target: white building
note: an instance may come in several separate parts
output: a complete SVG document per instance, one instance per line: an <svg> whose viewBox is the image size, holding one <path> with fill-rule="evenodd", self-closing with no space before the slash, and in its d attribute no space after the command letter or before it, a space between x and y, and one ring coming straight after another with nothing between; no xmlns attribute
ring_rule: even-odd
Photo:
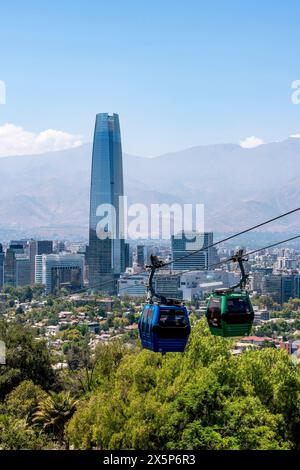
<svg viewBox="0 0 300 470"><path fill-rule="evenodd" d="M84 260L84 255L80 254L50 254L46 255L37 255L35 264L36 268L35 277L35 283L44 284L46 288L46 293L51 293L58 289L65 287L73 289L81 289L83 286Z"/></svg>
<svg viewBox="0 0 300 470"><path fill-rule="evenodd" d="M142 297L146 295L147 291L148 275L146 274L136 274L132 275L126 274L122 274L118 280L118 295L121 297L127 296L138 297Z"/></svg>
<svg viewBox="0 0 300 470"><path fill-rule="evenodd" d="M202 298L205 294L210 292L215 289L220 288L227 288L237 283L240 276L236 276L234 273L222 270L213 270L209 271L195 271L187 273L182 273L180 281L180 289L182 290L182 294L183 300L193 300L194 297Z"/></svg>

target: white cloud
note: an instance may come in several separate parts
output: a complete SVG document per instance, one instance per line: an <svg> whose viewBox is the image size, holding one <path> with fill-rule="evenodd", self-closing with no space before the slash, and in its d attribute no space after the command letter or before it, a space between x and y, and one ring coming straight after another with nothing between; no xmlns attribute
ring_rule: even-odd
<svg viewBox="0 0 300 470"><path fill-rule="evenodd" d="M254 148L263 144L264 144L264 141L261 139L254 136L250 136L252 137L247 137L246 139L239 142L240 146L243 148Z"/></svg>
<svg viewBox="0 0 300 470"><path fill-rule="evenodd" d="M292 134L294 135L290 135L290 138L300 138L300 134Z"/></svg>
<svg viewBox="0 0 300 470"><path fill-rule="evenodd" d="M51 151L62 150L77 147L83 144L82 143L81 136L70 134L66 132L50 129L37 133L27 131L23 128L10 123L0 126L0 157L17 155L34 154L38 154Z"/></svg>

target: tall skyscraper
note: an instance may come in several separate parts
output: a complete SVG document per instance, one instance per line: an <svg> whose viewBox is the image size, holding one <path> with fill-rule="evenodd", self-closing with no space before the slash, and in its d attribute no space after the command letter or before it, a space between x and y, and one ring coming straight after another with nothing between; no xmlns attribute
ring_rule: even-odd
<svg viewBox="0 0 300 470"><path fill-rule="evenodd" d="M125 257L125 270L128 267L132 266L132 262L130 250L130 245L129 243L125 243L124 247Z"/></svg>
<svg viewBox="0 0 300 470"><path fill-rule="evenodd" d="M15 276L16 274L15 283L16 287L25 286L27 286L31 284L31 273L30 258L25 254L15 254Z"/></svg>
<svg viewBox="0 0 300 470"><path fill-rule="evenodd" d="M30 240L29 243L29 248L30 268L31 272L30 276L31 284L35 284L35 256L38 255L47 254L51 254L53 251L53 242L48 240Z"/></svg>
<svg viewBox="0 0 300 470"><path fill-rule="evenodd" d="M43 284L43 255L36 255L35 258L35 278L34 283L39 285Z"/></svg>
<svg viewBox="0 0 300 470"><path fill-rule="evenodd" d="M200 233L196 232L184 232L172 236L172 259L177 261L172 262L172 267L174 271L193 269L200 269L198 270L206 269L210 266L212 258L212 252L210 247L206 251L204 247L209 247L213 242L213 233L211 232ZM204 250L196 253L191 252L202 249ZM189 255L183 259L177 259L183 257Z"/></svg>
<svg viewBox="0 0 300 470"><path fill-rule="evenodd" d="M13 287L17 287L16 280L17 282L16 275L16 254L25 254L26 242L22 241L11 241L6 251L5 261L4 266L4 285L8 285Z"/></svg>
<svg viewBox="0 0 300 470"><path fill-rule="evenodd" d="M122 154L119 118L117 114L99 113L96 118L93 147L91 177L89 243L88 255L89 275L89 287L93 289L109 292L116 292L116 280L125 269L125 247L123 229L123 225L120 221L120 213L122 209L119 198L123 195L123 177ZM112 213L108 207L114 208Z"/></svg>

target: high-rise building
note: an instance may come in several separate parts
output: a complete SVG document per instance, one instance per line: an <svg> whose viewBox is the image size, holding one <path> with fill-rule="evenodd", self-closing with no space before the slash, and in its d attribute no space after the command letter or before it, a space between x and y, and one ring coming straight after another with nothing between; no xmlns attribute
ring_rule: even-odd
<svg viewBox="0 0 300 470"><path fill-rule="evenodd" d="M263 272L257 271L253 271L251 275L250 276L250 282L251 290L256 292L259 294L261 294L262 284L262 280L265 274Z"/></svg>
<svg viewBox="0 0 300 470"><path fill-rule="evenodd" d="M144 268L146 261L147 256L146 247L143 245L137 245L136 254L136 259L137 263L140 267Z"/></svg>
<svg viewBox="0 0 300 470"><path fill-rule="evenodd" d="M37 284L43 284L43 255L36 255L35 258L35 278L34 283Z"/></svg>
<svg viewBox="0 0 300 470"><path fill-rule="evenodd" d="M16 287L25 286L27 286L31 284L31 269L30 258L25 254L15 254L15 274L16 278L15 283Z"/></svg>
<svg viewBox="0 0 300 470"><path fill-rule="evenodd" d="M6 251L5 261L4 266L4 285L15 287L17 286L16 279L16 254L24 254L27 243L23 241L11 241Z"/></svg>
<svg viewBox="0 0 300 470"><path fill-rule="evenodd" d="M120 207L120 196L123 196L123 177L122 154L119 118L117 114L99 113L96 117L93 146L91 177L89 237L88 261L89 269L89 288L111 292L116 292L116 280L125 269L125 256L123 226L120 215L123 211L123 207Z"/></svg>
<svg viewBox="0 0 300 470"><path fill-rule="evenodd" d="M209 268L213 256L211 248L204 249L213 244L213 233L211 232L200 233L196 232L182 232L172 236L171 242L172 254L172 260L174 260L172 264L172 269L176 271L193 269L200 270ZM204 251L198 251L195 253L192 252L202 249Z"/></svg>
<svg viewBox="0 0 300 470"><path fill-rule="evenodd" d="M294 275L283 275L281 279L281 303L285 303L286 302L290 299L294 297Z"/></svg>
<svg viewBox="0 0 300 470"><path fill-rule="evenodd" d="M268 295L276 302L280 304L281 302L281 275L268 274L264 276L263 275L261 287L262 286L261 290L263 295Z"/></svg>
<svg viewBox="0 0 300 470"><path fill-rule="evenodd" d="M125 265L125 269L132 266L132 262L130 250L130 245L129 243L125 243L124 248Z"/></svg>
<svg viewBox="0 0 300 470"><path fill-rule="evenodd" d="M295 275L294 278L294 297L299 299L300 297L300 275Z"/></svg>
<svg viewBox="0 0 300 470"><path fill-rule="evenodd" d="M287 302L291 298L298 297L299 292L297 292L297 278L300 276L294 275L288 275L268 274L263 277L262 282L262 293L271 296L273 300L280 304Z"/></svg>
<svg viewBox="0 0 300 470"><path fill-rule="evenodd" d="M38 255L47 254L51 254L53 251L53 242L48 240L30 240L29 243L29 247L30 269L31 270L30 277L30 284L34 284L35 282L35 256Z"/></svg>
<svg viewBox="0 0 300 470"><path fill-rule="evenodd" d="M36 281L40 282L40 277L42 278L42 282L45 286L47 294L56 292L55 291L64 287L71 291L83 288L84 257L84 255L76 254L49 254L47 255L36 255Z"/></svg>
<svg viewBox="0 0 300 470"><path fill-rule="evenodd" d="M0 290L3 286L4 282L4 266L5 254L4 254L2 245L0 242Z"/></svg>
<svg viewBox="0 0 300 470"><path fill-rule="evenodd" d="M216 247L212 247L209 249L211 254L210 265L219 264L220 262L220 257L218 253L218 251Z"/></svg>

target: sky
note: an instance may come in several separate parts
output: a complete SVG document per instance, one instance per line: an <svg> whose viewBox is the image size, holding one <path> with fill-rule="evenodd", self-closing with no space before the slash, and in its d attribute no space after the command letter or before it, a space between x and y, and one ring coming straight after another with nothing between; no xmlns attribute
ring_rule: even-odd
<svg viewBox="0 0 300 470"><path fill-rule="evenodd" d="M123 150L128 153L144 156L152 156L197 145L232 142L251 147L266 142L281 140L300 133L300 106L292 103L292 82L300 80L299 37L300 3L296 0L239 0L216 1L186 0L118 0L110 1L54 0L50 2L14 0L0 4L0 78L6 89L6 104L0 104L0 156L22 153L34 153L77 146L92 139L95 114L101 112L116 112L120 116Z"/></svg>

